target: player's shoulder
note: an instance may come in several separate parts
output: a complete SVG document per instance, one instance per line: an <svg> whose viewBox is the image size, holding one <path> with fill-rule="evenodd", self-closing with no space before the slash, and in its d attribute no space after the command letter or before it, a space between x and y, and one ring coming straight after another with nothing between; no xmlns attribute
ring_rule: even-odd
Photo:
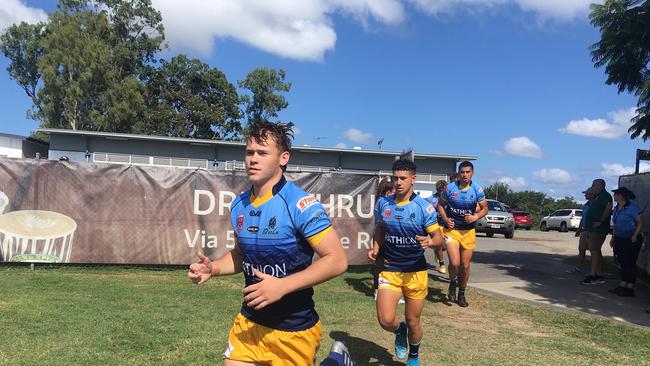
<svg viewBox="0 0 650 366"><path fill-rule="evenodd" d="M231 205L231 211L241 206L243 207L243 202L250 199L251 194L251 190L249 189L239 194L233 201Z"/></svg>
<svg viewBox="0 0 650 366"><path fill-rule="evenodd" d="M435 209L432 202L430 202L426 199L418 195L416 195L412 200L412 202L416 203L422 210L428 213L431 213L435 211Z"/></svg>
<svg viewBox="0 0 650 366"><path fill-rule="evenodd" d="M287 205L290 210L298 210L299 212L303 212L311 207L320 203L316 197L308 193L298 186L291 182L287 181L278 193L279 196L285 201Z"/></svg>
<svg viewBox="0 0 650 366"><path fill-rule="evenodd" d="M481 184L477 182L473 181L472 182L472 188L478 193L483 193L484 191L484 190Z"/></svg>

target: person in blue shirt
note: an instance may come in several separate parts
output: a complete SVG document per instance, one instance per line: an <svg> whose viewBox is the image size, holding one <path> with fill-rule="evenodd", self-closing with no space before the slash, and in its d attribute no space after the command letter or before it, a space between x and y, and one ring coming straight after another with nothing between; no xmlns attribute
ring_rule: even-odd
<svg viewBox="0 0 650 366"><path fill-rule="evenodd" d="M621 296L635 296L634 287L638 272L636 262L643 242L642 233L644 226L644 221L641 210L637 204L632 201L636 198L634 193L626 187L619 187L613 191L615 200L617 204L613 212L613 220L614 224L613 233L610 243L619 259L620 265L621 282L619 286L608 291Z"/></svg>
<svg viewBox="0 0 650 366"><path fill-rule="evenodd" d="M428 292L428 282L427 265L424 253L425 249L442 246L444 242L438 223L435 208L414 192L413 188L416 178L416 166L411 160L401 159L392 164L393 177L396 193L391 196L380 198L375 207L375 230L373 236L373 249L368 252L369 259L374 263L380 255L384 260L384 269L379 276L378 293L376 306L378 319L382 328L395 334L395 351L397 358L404 359L408 355L407 366L419 366L419 349L423 334L420 318ZM399 321L396 312L398 301L403 294L405 301L405 321Z"/></svg>
<svg viewBox="0 0 650 366"><path fill-rule="evenodd" d="M313 365L322 337L321 323L314 307L312 286L321 283L341 274L347 269L347 259L336 232L332 227L327 213L318 200L284 178L283 174L290 157L292 124L274 123L262 120L251 123L246 139L245 166L252 187L237 197L231 205L231 219L236 238L235 248L219 259L211 260L199 253L199 261L190 266L188 276L196 284L203 284L212 277L243 272L245 280L243 303L231 329L224 357L224 366L283 365ZM314 253L318 253L318 259L312 262Z"/></svg>
<svg viewBox="0 0 650 366"><path fill-rule="evenodd" d="M450 281L448 293L448 300L457 302L460 307L465 307L469 305L465 295L466 287L469 280L471 259L476 245L476 238L475 223L489 212L483 189L480 185L472 180L474 172L473 163L464 160L459 166L459 179L450 183L439 199L438 212L442 222L446 224L443 232L446 238L446 247L449 259L449 275ZM460 282L456 277L460 272Z"/></svg>

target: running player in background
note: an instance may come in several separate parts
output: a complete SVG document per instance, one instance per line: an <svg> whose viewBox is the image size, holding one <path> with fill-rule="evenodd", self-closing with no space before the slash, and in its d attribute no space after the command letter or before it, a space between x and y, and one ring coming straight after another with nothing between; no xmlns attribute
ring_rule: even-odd
<svg viewBox="0 0 650 366"><path fill-rule="evenodd" d="M199 262L190 266L188 276L196 284L206 283L211 277L243 272L245 279L244 297L240 313L235 317L224 356L224 366L269 365L273 366L302 365L312 366L322 338L321 323L314 307L312 286L319 284L343 273L347 267L347 259L336 232L332 228L328 215L320 202L286 179L283 174L290 157L292 125L265 121L252 122L246 138L245 165L252 187L234 200L231 207L231 219L236 238L235 248L222 257L212 261L199 252ZM312 262L315 251L319 258Z"/></svg>
<svg viewBox="0 0 650 366"><path fill-rule="evenodd" d="M384 258L385 267L379 276L379 285L377 303L377 317L382 328L395 334L395 351L397 358L404 359L408 355L407 366L419 366L419 347L424 333L420 323L420 317L428 291L428 281L427 266L424 254L424 249L443 246L444 240L438 224L435 208L412 191L416 176L416 166L412 161L403 159L395 162L393 166L393 179L396 190L395 195L380 199L375 208L375 230L373 238L374 246L368 254L369 259L374 262L380 254ZM406 322L400 322L396 313L398 301L403 294L406 302L405 311Z"/></svg>
<svg viewBox="0 0 650 366"><path fill-rule="evenodd" d="M472 181L474 170L473 163L464 160L459 166L459 180L450 183L439 199L438 210L440 221L447 223L443 231L446 238L446 244L449 260L449 275L450 281L448 295L449 300L456 302L462 307L467 307L469 304L466 298L466 288L469 280L471 259L476 245L476 235L474 223L488 213L487 202L482 188L477 183ZM456 278L460 271L460 281Z"/></svg>
<svg viewBox="0 0 650 366"><path fill-rule="evenodd" d="M435 183L436 189L436 193L430 197L425 199L430 203L437 209L439 201L443 191L446 191L448 184L446 180L440 180ZM435 255L438 262L438 272L444 275L447 271L444 259L444 247L435 249ZM440 226L444 227L444 222L439 222Z"/></svg>

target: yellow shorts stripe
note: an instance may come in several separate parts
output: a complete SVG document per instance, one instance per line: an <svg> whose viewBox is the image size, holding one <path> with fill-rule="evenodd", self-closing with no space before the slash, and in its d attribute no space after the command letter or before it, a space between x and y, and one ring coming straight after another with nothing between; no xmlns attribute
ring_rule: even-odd
<svg viewBox="0 0 650 366"><path fill-rule="evenodd" d="M475 229L462 230L458 230L443 228L443 234L445 235L447 243L457 243L465 249L472 250L476 248L476 233Z"/></svg>
<svg viewBox="0 0 650 366"><path fill-rule="evenodd" d="M228 339L228 347L224 353L224 358L236 361L252 363L260 363L272 366L290 366L299 365L314 366L316 357L322 338L322 326L320 322L308 329L301 331L283 331L270 328L260 325L248 319L240 313L236 317Z"/></svg>
<svg viewBox="0 0 650 366"><path fill-rule="evenodd" d="M386 289L402 293L406 298L419 300L427 298L428 292L428 275L426 270L422 271L412 272L390 272L384 271L379 274L378 281L378 289Z"/></svg>

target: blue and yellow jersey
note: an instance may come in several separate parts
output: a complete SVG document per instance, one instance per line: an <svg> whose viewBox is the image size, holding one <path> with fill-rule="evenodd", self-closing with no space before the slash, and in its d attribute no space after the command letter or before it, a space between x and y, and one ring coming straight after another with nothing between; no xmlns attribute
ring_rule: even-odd
<svg viewBox="0 0 650 366"><path fill-rule="evenodd" d="M332 228L328 214L318 200L282 177L269 193L262 197L255 197L250 190L243 193L234 200L231 209L231 220L242 255L242 264L246 286L256 283L260 281L254 274L253 269L280 278L284 277L303 270L311 264L315 246L327 235ZM270 328L287 331L297 331L309 328L318 323L318 316L314 308L312 287L286 295L279 301L259 310L255 310L243 304L241 312L245 317L256 323Z"/></svg>
<svg viewBox="0 0 650 366"><path fill-rule="evenodd" d="M454 220L454 230L465 230L474 228L474 223L468 224L463 216L476 213L476 204L485 200L485 195L481 186L471 180L469 185L463 189L460 188L458 180L449 184L447 190L442 193L444 198L447 202L447 206L445 207L445 211L448 217Z"/></svg>
<svg viewBox="0 0 650 366"><path fill-rule="evenodd" d="M391 272L415 272L427 269L424 252L415 235L425 236L432 233L439 228L437 221L437 214L435 208L418 195L413 194L408 201L396 202L394 195L380 198L375 207L375 225L382 225L384 233L383 243L380 248L380 254L388 263L385 270Z"/></svg>
<svg viewBox="0 0 650 366"><path fill-rule="evenodd" d="M431 204L434 208L437 208L439 201L438 195L434 194L424 200Z"/></svg>

